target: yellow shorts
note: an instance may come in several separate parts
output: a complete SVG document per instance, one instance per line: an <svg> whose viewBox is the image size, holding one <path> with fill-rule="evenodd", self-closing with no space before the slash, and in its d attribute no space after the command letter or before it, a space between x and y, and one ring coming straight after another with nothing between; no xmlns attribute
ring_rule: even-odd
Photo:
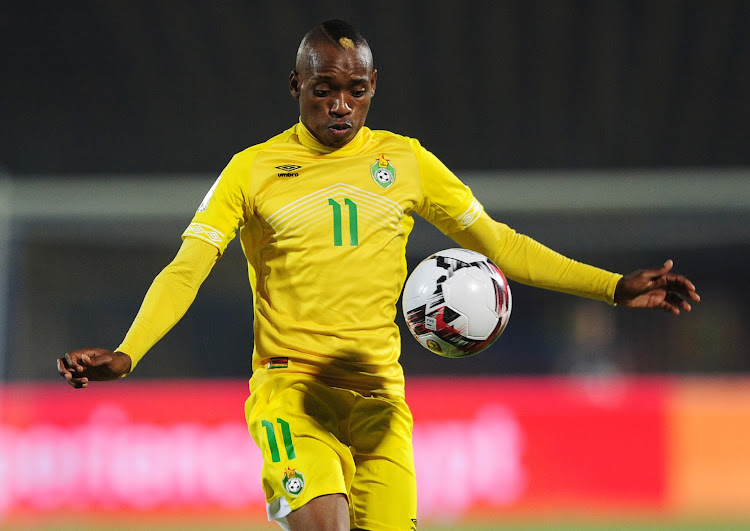
<svg viewBox="0 0 750 531"><path fill-rule="evenodd" d="M249 431L263 454L262 485L265 492L269 520L284 522L288 514L318 496L339 493L348 495L351 527L375 530L416 530L416 484L411 437L412 417L403 398L365 396L353 391L329 387L313 380L281 372L266 379L247 400L245 410Z"/></svg>

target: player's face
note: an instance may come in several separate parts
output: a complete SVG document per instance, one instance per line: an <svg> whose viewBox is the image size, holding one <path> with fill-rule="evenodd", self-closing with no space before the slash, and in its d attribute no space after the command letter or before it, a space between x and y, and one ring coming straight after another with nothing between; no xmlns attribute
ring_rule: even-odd
<svg viewBox="0 0 750 531"><path fill-rule="evenodd" d="M299 101L301 121L323 145L338 148L347 144L363 126L375 91L377 72L373 69L371 52L365 45L347 50L336 45L327 43L311 46L297 66L298 70L290 74L290 93Z"/></svg>

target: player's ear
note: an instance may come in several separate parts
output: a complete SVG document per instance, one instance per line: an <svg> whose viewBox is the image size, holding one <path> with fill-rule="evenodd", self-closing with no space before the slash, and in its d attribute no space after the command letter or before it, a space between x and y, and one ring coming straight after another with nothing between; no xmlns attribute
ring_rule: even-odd
<svg viewBox="0 0 750 531"><path fill-rule="evenodd" d="M371 83L371 97L374 96L376 87L377 75L377 70L373 70L370 81Z"/></svg>
<svg viewBox="0 0 750 531"><path fill-rule="evenodd" d="M290 92L293 98L299 99L300 95L300 81L298 72L294 70L290 72L289 82L289 86Z"/></svg>

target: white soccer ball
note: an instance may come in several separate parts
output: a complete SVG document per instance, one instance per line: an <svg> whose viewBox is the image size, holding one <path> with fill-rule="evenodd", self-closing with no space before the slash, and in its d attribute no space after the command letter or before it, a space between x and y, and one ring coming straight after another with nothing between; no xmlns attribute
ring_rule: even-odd
<svg viewBox="0 0 750 531"><path fill-rule="evenodd" d="M407 278L402 297L403 313L409 329L418 342L431 351L444 357L461 358L476 354L494 343L506 327L510 317L512 306L511 292L503 273L491 260L479 253L464 249L448 249L429 256L418 265Z"/></svg>

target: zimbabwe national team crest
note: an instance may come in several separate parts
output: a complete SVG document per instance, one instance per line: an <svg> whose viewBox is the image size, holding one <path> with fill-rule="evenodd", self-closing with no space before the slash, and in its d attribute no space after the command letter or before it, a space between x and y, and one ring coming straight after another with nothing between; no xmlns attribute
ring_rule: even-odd
<svg viewBox="0 0 750 531"><path fill-rule="evenodd" d="M301 472L296 471L295 469L287 468L287 469L282 480L283 487L288 494L295 497L299 496L303 490L305 485L305 479Z"/></svg>
<svg viewBox="0 0 750 531"><path fill-rule="evenodd" d="M385 158L384 154L382 154L371 167L371 174L375 182L384 188L388 188L394 182L396 174L396 170L390 162L390 160Z"/></svg>

